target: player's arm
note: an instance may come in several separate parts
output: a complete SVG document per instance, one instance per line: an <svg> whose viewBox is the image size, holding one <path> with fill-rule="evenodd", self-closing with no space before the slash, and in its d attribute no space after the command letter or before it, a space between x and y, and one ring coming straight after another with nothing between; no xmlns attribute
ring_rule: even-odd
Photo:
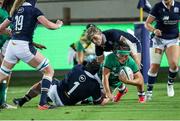
<svg viewBox="0 0 180 121"><path fill-rule="evenodd" d="M56 23L54 23L48 20L45 16L42 15L37 18L39 22L47 28L50 29L56 29L60 28L63 24L63 22L59 20L56 21Z"/></svg>
<svg viewBox="0 0 180 121"><path fill-rule="evenodd" d="M119 80L120 80L125 83L127 84L136 85L134 86L139 86L143 84L143 78L141 73L140 72L139 70L138 72L134 73L133 77L134 75L134 79L133 80L129 80L125 74L123 74L119 75Z"/></svg>
<svg viewBox="0 0 180 121"><path fill-rule="evenodd" d="M162 34L161 30L154 28L152 24L155 19L155 17L150 15L149 15L147 19L146 20L145 24L145 28L149 31L153 33L157 36L161 36Z"/></svg>
<svg viewBox="0 0 180 121"><path fill-rule="evenodd" d="M100 105L104 105L108 103L110 99L105 97L102 97L97 100L94 100L93 102L95 105L100 104Z"/></svg>
<svg viewBox="0 0 180 121"><path fill-rule="evenodd" d="M7 29L6 29L9 25L11 22L9 18L7 19L5 19L1 25L0 23L0 34L2 32L3 33L7 31Z"/></svg>
<svg viewBox="0 0 180 121"><path fill-rule="evenodd" d="M5 34L9 36L12 36L11 30L7 28L4 30L0 31L0 34Z"/></svg>
<svg viewBox="0 0 180 121"><path fill-rule="evenodd" d="M84 52L82 51L78 51L80 52L76 52L76 53L78 64L82 64L84 59Z"/></svg>
<svg viewBox="0 0 180 121"><path fill-rule="evenodd" d="M114 98L114 97L111 92L110 90L109 83L110 69L109 69L105 67L103 69L102 77L102 81L104 89L104 91L107 97L111 99L112 101Z"/></svg>
<svg viewBox="0 0 180 121"><path fill-rule="evenodd" d="M75 45L77 46L75 46L76 48L76 56L78 64L82 64L84 60L84 47L83 47L80 39Z"/></svg>
<svg viewBox="0 0 180 121"><path fill-rule="evenodd" d="M135 61L139 68L141 67L140 57L137 57L141 55L138 55L138 53L132 51L131 52L130 54Z"/></svg>
<svg viewBox="0 0 180 121"><path fill-rule="evenodd" d="M103 55L97 56L97 62L103 63L104 57L104 53Z"/></svg>
<svg viewBox="0 0 180 121"><path fill-rule="evenodd" d="M108 98L103 98L103 102L102 100L101 105L104 105L108 103L110 99Z"/></svg>

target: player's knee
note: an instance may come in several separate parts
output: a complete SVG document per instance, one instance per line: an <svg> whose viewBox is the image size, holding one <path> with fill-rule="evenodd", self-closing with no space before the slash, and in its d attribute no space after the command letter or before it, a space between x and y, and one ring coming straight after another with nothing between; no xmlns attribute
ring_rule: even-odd
<svg viewBox="0 0 180 121"><path fill-rule="evenodd" d="M151 61L150 59L151 63L158 64L162 63L161 62L162 56L162 52L158 52L160 53L156 52L155 48L150 48L150 57Z"/></svg>
<svg viewBox="0 0 180 121"><path fill-rule="evenodd" d="M48 67L44 69L44 74L52 76L54 75L54 69L49 65Z"/></svg>
<svg viewBox="0 0 180 121"><path fill-rule="evenodd" d="M49 75L45 75L44 73L43 78L43 79L47 80L51 82L52 82L52 80L53 76ZM41 84L42 86L42 81Z"/></svg>
<svg viewBox="0 0 180 121"><path fill-rule="evenodd" d="M172 62L170 63L170 67L173 71L174 70L178 69L178 64L176 62Z"/></svg>
<svg viewBox="0 0 180 121"><path fill-rule="evenodd" d="M150 68L149 69L148 73L157 74L160 66L159 64L151 64Z"/></svg>
<svg viewBox="0 0 180 121"><path fill-rule="evenodd" d="M153 71L149 69L148 74L148 76L155 77L158 75L158 71Z"/></svg>
<svg viewBox="0 0 180 121"><path fill-rule="evenodd" d="M11 74L11 70L6 67L2 65L1 64L0 71L1 75L2 73L0 80L4 79L10 75Z"/></svg>
<svg viewBox="0 0 180 121"><path fill-rule="evenodd" d="M177 68L174 68L174 69L170 67L169 70L170 72L175 73L179 71L179 67L177 65Z"/></svg>
<svg viewBox="0 0 180 121"><path fill-rule="evenodd" d="M37 70L42 71L47 67L49 66L49 60L45 58L36 68Z"/></svg>

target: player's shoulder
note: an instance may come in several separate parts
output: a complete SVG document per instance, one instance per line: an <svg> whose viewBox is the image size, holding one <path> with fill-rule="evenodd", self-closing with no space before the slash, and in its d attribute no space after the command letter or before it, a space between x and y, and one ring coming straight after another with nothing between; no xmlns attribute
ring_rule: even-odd
<svg viewBox="0 0 180 121"><path fill-rule="evenodd" d="M111 59L115 59L116 55L113 53L111 53L107 55L106 58Z"/></svg>
<svg viewBox="0 0 180 121"><path fill-rule="evenodd" d="M115 54L113 53L111 53L105 57L105 63L109 63L113 64L116 60L117 58Z"/></svg>
<svg viewBox="0 0 180 121"><path fill-rule="evenodd" d="M127 62L130 64L136 64L135 60L130 56L129 55Z"/></svg>
<svg viewBox="0 0 180 121"><path fill-rule="evenodd" d="M158 1L160 2L155 3L155 6L158 6L163 5L162 1Z"/></svg>
<svg viewBox="0 0 180 121"><path fill-rule="evenodd" d="M75 65L72 69L73 70L77 70L75 71L79 70L83 70L84 68L85 67L81 64L79 64Z"/></svg>
<svg viewBox="0 0 180 121"><path fill-rule="evenodd" d="M154 5L154 7L159 8L161 8L163 5L162 1L158 2Z"/></svg>

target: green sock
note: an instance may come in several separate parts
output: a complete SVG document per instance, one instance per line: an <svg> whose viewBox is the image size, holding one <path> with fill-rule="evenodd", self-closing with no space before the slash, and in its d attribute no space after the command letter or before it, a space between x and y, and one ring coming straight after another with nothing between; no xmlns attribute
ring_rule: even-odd
<svg viewBox="0 0 180 121"><path fill-rule="evenodd" d="M4 82L0 83L0 105L4 104L6 101L6 95L7 89L6 91L7 85L6 81L2 81Z"/></svg>

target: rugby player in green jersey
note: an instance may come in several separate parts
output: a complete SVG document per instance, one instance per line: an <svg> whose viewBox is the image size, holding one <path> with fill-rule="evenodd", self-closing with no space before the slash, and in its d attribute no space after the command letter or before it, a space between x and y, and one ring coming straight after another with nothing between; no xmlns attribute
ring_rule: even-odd
<svg viewBox="0 0 180 121"><path fill-rule="evenodd" d="M120 42L115 45L113 53L110 54L105 57L105 60L103 64L102 77L102 81L107 98L108 97L112 100L116 102L118 102L122 96L124 94L127 92L127 88L126 87L123 83L133 85L137 87L138 94L140 103L144 103L145 102L144 83L143 77L139 69L137 64L131 56L129 56L130 54L130 48L128 44L124 41L118 41ZM119 75L120 68L124 66L127 66L131 68L134 74L134 78L133 80L129 80L125 75ZM109 87L118 88L118 93L115 97L112 93Z"/></svg>

